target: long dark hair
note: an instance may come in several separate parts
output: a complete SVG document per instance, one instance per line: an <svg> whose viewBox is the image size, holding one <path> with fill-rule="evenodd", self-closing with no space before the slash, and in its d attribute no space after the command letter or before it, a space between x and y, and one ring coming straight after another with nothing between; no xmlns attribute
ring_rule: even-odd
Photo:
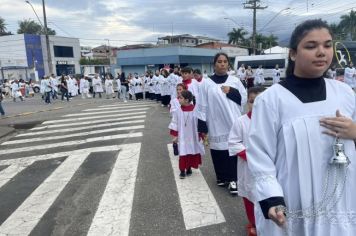
<svg viewBox="0 0 356 236"><path fill-rule="evenodd" d="M330 28L326 22L320 19L312 19L314 20L309 20L305 21L297 26L294 30L291 36L289 44L289 48L290 50L288 58L288 65L286 71L286 75L287 77L292 76L294 72L295 62L291 60L291 56L290 54L291 50L297 52L297 49L298 45L303 38L311 31L317 29L319 29L326 28L332 36L332 32Z"/></svg>

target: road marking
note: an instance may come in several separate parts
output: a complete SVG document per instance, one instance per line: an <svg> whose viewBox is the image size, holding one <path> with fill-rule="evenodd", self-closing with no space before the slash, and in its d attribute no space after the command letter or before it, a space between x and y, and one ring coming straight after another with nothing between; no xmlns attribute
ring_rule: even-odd
<svg viewBox="0 0 356 236"><path fill-rule="evenodd" d="M0 188L13 178L15 176L23 170L33 163L34 162L27 162L27 163L19 165L11 165L9 166L5 169L0 172Z"/></svg>
<svg viewBox="0 0 356 236"><path fill-rule="evenodd" d="M135 185L139 160L141 144L137 143L133 144L126 144L124 148L120 151L113 168L108 182L92 222L91 226L87 235L89 236L106 235L119 235L124 236L129 235L129 231L132 207L133 203Z"/></svg>
<svg viewBox="0 0 356 236"><path fill-rule="evenodd" d="M131 133L114 135L97 137L93 138L88 138L83 140L79 140L63 142L51 144L45 144L33 146L17 148L10 149L0 150L0 155L22 152L30 151L47 149L52 148L68 146L77 145L101 141L111 140L118 139L131 138L138 137L142 137L142 132L138 132L136 133Z"/></svg>
<svg viewBox="0 0 356 236"><path fill-rule="evenodd" d="M69 117L86 116L90 115L107 114L121 113L125 112L140 111L146 110L150 109L145 107L143 108L137 108L121 110L111 109L110 111L92 112L85 112L72 114L68 114L61 117Z"/></svg>
<svg viewBox="0 0 356 236"><path fill-rule="evenodd" d="M113 128L97 130L90 131L84 132L74 133L63 135L54 136L37 138L33 138L17 140L8 141L1 144L1 146L6 145L19 144L40 141L46 140L46 141L50 140L65 139L63 138L81 137L94 134L99 134L108 132L112 132L126 130L130 130L143 129L145 125L140 125L136 126L129 126Z"/></svg>
<svg viewBox="0 0 356 236"><path fill-rule="evenodd" d="M29 235L45 213L53 203L57 197L67 184L77 170L87 157L89 153L84 153L80 154L74 154L69 156L47 179L32 193L0 227L0 234L5 235Z"/></svg>
<svg viewBox="0 0 356 236"><path fill-rule="evenodd" d="M113 107L120 106L124 107L125 106L140 105L155 105L158 103L154 102L132 102L128 103L123 103L108 105L102 105L98 107Z"/></svg>
<svg viewBox="0 0 356 236"><path fill-rule="evenodd" d="M129 108L146 107L153 107L150 105L138 105L122 106L117 105L109 107L96 108L83 110L83 112L90 111L96 111L109 110L113 110L123 108Z"/></svg>
<svg viewBox="0 0 356 236"><path fill-rule="evenodd" d="M48 130L44 131L32 132L16 135L15 137L31 136L38 135L49 134L60 133L64 133L76 131L89 129L96 128L110 127L113 126L125 124L130 124L144 123L145 120L140 119L142 120L134 120L119 122L97 124L97 121L93 122L94 125L89 125L82 127L75 127L64 129ZM80 125L86 124L89 122L83 122L79 123L75 123L75 124ZM138 117L130 117L126 119L133 119ZM67 125L63 124L62 123L61 127L65 127ZM14 140L15 143L15 141L19 142L22 142L22 140ZM52 126L47 126L47 128L52 128ZM105 121L112 121L112 119L108 120ZM144 119L144 115L143 117L139 116Z"/></svg>
<svg viewBox="0 0 356 236"><path fill-rule="evenodd" d="M147 112L145 111L141 111L139 112L130 112L122 114L105 115L95 116L86 117L74 118L65 119L57 120L52 120L43 122L42 124L52 124L61 123L78 121L85 120L89 120L105 118L114 117L123 117L135 115L141 114L145 114Z"/></svg>
<svg viewBox="0 0 356 236"><path fill-rule="evenodd" d="M68 124L64 124L46 125L37 127L30 129L30 131L43 130L51 128L65 127L68 126L75 126L79 125L75 122L73 122ZM112 117L111 119L100 119L96 120L84 121L80 122L81 125L100 124L100 123L111 122L113 121ZM131 120L134 119L140 118L144 118L147 116L145 115L141 115L137 116L125 117L120 117L120 118L120 124L131 124ZM37 132L31 132L31 133L21 134L17 135L20 136L25 136L30 135ZM121 122L123 120L128 120L130 121ZM77 127L78 129L82 127ZM134 123L133 120L132 123Z"/></svg>
<svg viewBox="0 0 356 236"><path fill-rule="evenodd" d="M0 160L0 165L18 165L27 166L31 164L36 161L39 161L53 159L57 158L64 157L74 154L78 154L87 152L88 153L95 152L114 151L119 150L123 146L127 145L126 144L124 145L114 145L97 147L87 148L80 148L73 151L60 152L41 155L23 157L19 158Z"/></svg>
<svg viewBox="0 0 356 236"><path fill-rule="evenodd" d="M186 229L188 230L200 227L217 224L225 222L225 219L217 203L204 178L199 169L198 170L194 169L192 176L187 177L184 179L180 179L179 175L179 171L178 164L179 157L173 155L173 151L172 144L168 144L168 149L171 162L178 191L180 203L182 210L184 220Z"/></svg>

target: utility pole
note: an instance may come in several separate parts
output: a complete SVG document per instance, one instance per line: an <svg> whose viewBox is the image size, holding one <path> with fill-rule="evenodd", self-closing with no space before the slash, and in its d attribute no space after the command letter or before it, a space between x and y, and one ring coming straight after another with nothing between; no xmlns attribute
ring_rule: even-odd
<svg viewBox="0 0 356 236"><path fill-rule="evenodd" d="M47 23L46 13L45 6L45 2L46 1L42 0L43 9L44 25L45 35L47 51L48 62L49 72L50 76L53 72L52 60L51 56L50 45L48 32Z"/></svg>
<svg viewBox="0 0 356 236"><path fill-rule="evenodd" d="M246 0L246 2L242 5L244 5L244 9L253 9L253 27L252 40L252 44L253 54L256 54L256 16L257 10L262 10L267 8L269 6L262 6L260 0Z"/></svg>

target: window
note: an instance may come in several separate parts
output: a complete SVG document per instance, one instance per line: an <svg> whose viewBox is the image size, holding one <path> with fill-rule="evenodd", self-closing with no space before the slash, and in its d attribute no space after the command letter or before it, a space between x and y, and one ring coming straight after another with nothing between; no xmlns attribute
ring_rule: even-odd
<svg viewBox="0 0 356 236"><path fill-rule="evenodd" d="M73 48L74 47L62 46L54 46L54 56L57 57L68 57L72 58L74 57Z"/></svg>
<svg viewBox="0 0 356 236"><path fill-rule="evenodd" d="M190 40L186 39L186 43L190 42L188 41Z"/></svg>

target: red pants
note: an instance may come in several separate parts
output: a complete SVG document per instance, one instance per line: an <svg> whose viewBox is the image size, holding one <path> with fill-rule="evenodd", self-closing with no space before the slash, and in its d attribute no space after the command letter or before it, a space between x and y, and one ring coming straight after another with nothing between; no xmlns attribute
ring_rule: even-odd
<svg viewBox="0 0 356 236"><path fill-rule="evenodd" d="M251 224L254 226L255 226L255 222L254 209L254 204L246 198L244 197L243 196L243 200L245 207L246 214L249 222Z"/></svg>
<svg viewBox="0 0 356 236"><path fill-rule="evenodd" d="M202 162L201 161L201 155L199 154L188 154L190 155L179 156L179 167L180 171L184 171L190 169L188 168L193 168L197 169Z"/></svg>

